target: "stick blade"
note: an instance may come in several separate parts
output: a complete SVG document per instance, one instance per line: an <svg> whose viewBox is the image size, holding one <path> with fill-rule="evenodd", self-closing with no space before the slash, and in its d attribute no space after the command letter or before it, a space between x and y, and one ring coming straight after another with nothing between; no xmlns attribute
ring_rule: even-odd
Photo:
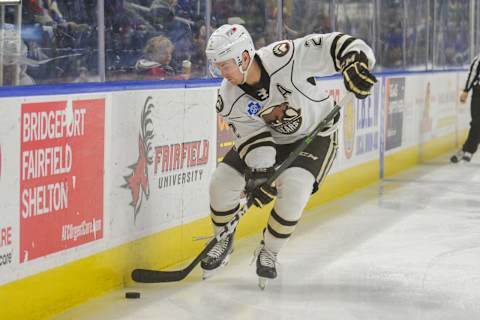
<svg viewBox="0 0 480 320"><path fill-rule="evenodd" d="M189 273L182 270L178 271L162 271L146 269L134 269L131 275L132 279L136 282L145 283L155 283L170 282L174 282L179 281L185 278Z"/></svg>

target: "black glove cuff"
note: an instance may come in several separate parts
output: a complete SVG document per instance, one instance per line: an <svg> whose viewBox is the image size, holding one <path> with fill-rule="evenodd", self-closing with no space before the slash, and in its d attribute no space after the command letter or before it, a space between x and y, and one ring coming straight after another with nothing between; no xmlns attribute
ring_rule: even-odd
<svg viewBox="0 0 480 320"><path fill-rule="evenodd" d="M362 51L359 52L350 52L346 54L342 57L340 59L340 64L341 70L343 70L352 64L356 62L359 62L366 65L367 68L369 63L366 54Z"/></svg>

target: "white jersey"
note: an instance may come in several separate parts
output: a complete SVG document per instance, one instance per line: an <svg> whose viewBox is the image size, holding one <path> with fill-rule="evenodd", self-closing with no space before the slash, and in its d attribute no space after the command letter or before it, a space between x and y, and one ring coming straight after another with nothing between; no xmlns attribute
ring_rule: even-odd
<svg viewBox="0 0 480 320"><path fill-rule="evenodd" d="M235 136L235 148L248 166L259 168L271 166L275 163L275 153L274 144L286 144L294 142L306 136L333 109L333 100L327 93L316 86L314 77L334 74L340 70L340 58L352 51L365 53L369 61L369 68L373 68L375 60L372 50L364 41L339 33L313 34L294 40L285 40L273 43L256 51L255 58L262 71L259 89L246 85L235 86L224 79L219 90L216 107L218 112L230 126Z"/></svg>

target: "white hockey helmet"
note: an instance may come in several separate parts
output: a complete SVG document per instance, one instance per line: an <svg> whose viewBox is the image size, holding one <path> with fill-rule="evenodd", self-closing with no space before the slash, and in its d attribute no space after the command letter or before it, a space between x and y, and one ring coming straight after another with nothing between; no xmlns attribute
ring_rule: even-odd
<svg viewBox="0 0 480 320"><path fill-rule="evenodd" d="M230 25L228 24L223 25L213 32L208 41L206 48L206 54L208 61L211 66L215 63L223 62L228 60L233 59L244 75L244 79L253 59L255 51L254 45L251 36L244 26L237 24ZM242 53L247 51L250 57L250 63L245 72L241 69L242 63Z"/></svg>

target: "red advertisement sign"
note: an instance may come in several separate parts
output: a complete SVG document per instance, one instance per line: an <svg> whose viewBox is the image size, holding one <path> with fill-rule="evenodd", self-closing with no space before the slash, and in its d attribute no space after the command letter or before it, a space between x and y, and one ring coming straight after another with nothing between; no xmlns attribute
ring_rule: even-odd
<svg viewBox="0 0 480 320"><path fill-rule="evenodd" d="M23 104L21 121L20 188L20 260L21 263L102 238L103 234L103 182L105 99L100 99L63 101L32 103Z"/></svg>

